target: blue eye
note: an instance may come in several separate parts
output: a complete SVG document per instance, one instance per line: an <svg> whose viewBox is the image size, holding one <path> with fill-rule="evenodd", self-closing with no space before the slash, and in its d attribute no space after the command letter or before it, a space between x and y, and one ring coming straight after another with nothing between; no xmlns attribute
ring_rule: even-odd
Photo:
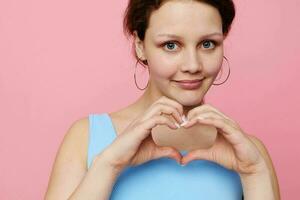
<svg viewBox="0 0 300 200"><path fill-rule="evenodd" d="M210 40L207 40L203 42L203 46L204 46L206 50L208 46L209 49L210 45L209 44L211 43L215 46L216 43L214 41Z"/></svg>
<svg viewBox="0 0 300 200"><path fill-rule="evenodd" d="M164 48L166 46L168 50L174 50L174 46L177 45L174 41L169 41L171 42L167 42L163 44Z"/></svg>
<svg viewBox="0 0 300 200"><path fill-rule="evenodd" d="M169 41L164 43L163 42L162 46L167 48L168 51L176 51L176 47L177 43L176 41ZM205 50L206 49L213 49L217 44L218 43L212 40L204 40L204 42L202 44Z"/></svg>

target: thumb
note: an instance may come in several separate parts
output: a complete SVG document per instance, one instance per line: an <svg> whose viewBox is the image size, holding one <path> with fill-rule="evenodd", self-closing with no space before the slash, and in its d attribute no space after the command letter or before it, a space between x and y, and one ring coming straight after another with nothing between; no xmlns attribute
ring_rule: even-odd
<svg viewBox="0 0 300 200"><path fill-rule="evenodd" d="M181 160L181 164L184 165L185 165L194 160L202 159L203 160L214 161L214 157L212 151L205 149L196 149L198 150L194 150L187 153Z"/></svg>
<svg viewBox="0 0 300 200"><path fill-rule="evenodd" d="M179 163L180 163L182 156L175 148L171 147L157 147L154 154L154 159L160 159L158 158L168 157L174 159Z"/></svg>

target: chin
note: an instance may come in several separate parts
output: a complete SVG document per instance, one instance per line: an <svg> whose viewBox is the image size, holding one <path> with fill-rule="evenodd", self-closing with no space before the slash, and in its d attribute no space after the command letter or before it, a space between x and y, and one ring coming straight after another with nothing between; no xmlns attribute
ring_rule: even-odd
<svg viewBox="0 0 300 200"><path fill-rule="evenodd" d="M201 104L203 100L206 90L206 84L199 88L194 90L187 90L180 88L177 87L177 86L170 88L170 92L167 96L170 98L175 100L184 106L196 106Z"/></svg>
<svg viewBox="0 0 300 200"><path fill-rule="evenodd" d="M203 97L198 95L196 96L197 95L193 96L191 95L188 95L184 96L176 96L176 99L181 105L186 106L196 106L201 104L203 100Z"/></svg>

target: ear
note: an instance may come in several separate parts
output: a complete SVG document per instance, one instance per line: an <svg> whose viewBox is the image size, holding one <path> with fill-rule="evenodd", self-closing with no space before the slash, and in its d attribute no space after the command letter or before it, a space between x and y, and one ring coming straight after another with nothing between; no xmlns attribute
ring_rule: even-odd
<svg viewBox="0 0 300 200"><path fill-rule="evenodd" d="M142 60L146 60L146 58L144 48L144 42L140 40L137 34L137 31L134 31L134 36L135 50L138 57L139 58Z"/></svg>

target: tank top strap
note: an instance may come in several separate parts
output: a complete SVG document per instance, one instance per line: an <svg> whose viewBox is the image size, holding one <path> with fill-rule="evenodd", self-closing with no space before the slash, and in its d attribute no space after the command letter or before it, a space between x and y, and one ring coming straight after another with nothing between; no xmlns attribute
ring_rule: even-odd
<svg viewBox="0 0 300 200"><path fill-rule="evenodd" d="M87 167L89 168L96 155L100 153L108 146L112 143L116 136L116 134L109 115L107 114L109 113L102 113L100 114L89 114L89 134L87 162Z"/></svg>

